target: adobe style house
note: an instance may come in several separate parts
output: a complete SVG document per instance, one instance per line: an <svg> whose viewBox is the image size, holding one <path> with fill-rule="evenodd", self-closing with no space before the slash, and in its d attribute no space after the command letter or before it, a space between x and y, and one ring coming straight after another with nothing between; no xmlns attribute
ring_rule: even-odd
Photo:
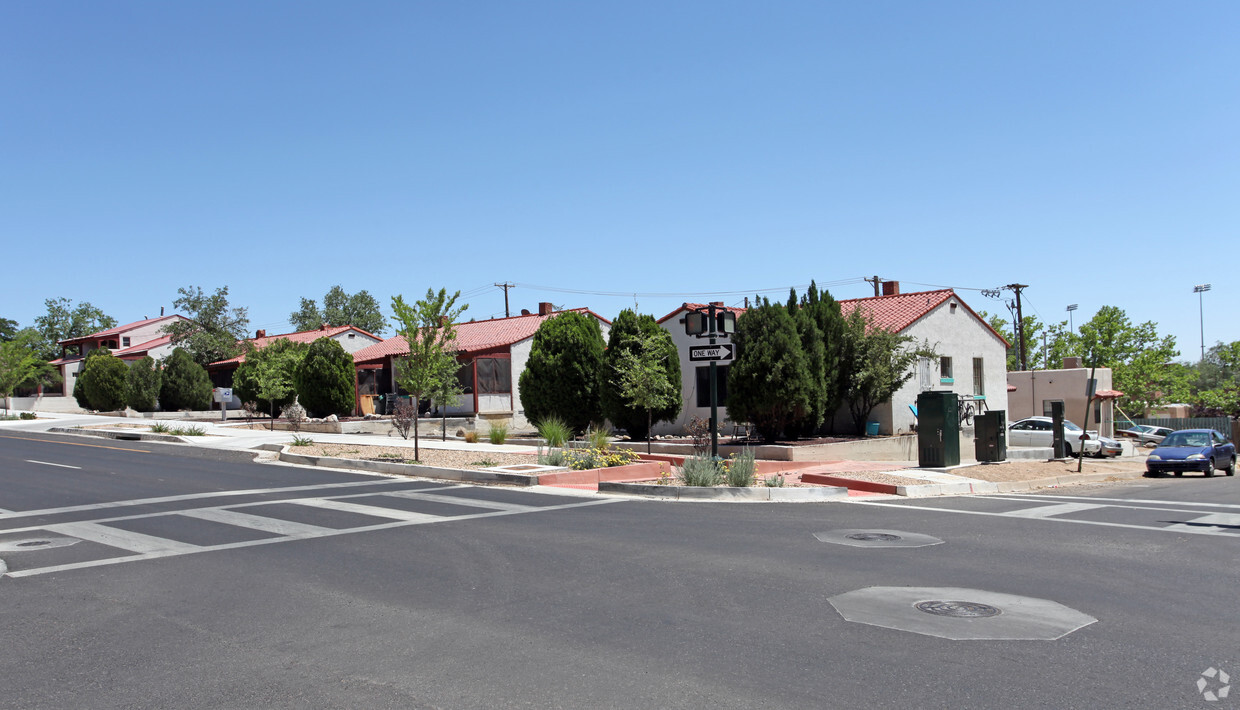
<svg viewBox="0 0 1240 710"><path fill-rule="evenodd" d="M935 351L935 358L921 358L913 377L886 402L875 408L867 419L878 422L880 434L911 432L917 420L910 405L916 406L917 394L925 390L954 391L988 410L1007 409L1006 353L1009 344L951 289L901 294L898 282L883 282L883 296L839 301L844 316L860 308L874 326L912 337L915 346L928 345ZM705 308L704 304L686 303L657 322L671 334L680 354L683 406L678 421L656 424L654 433L682 433L692 417L709 418L708 362L690 362L688 352L689 345L705 345L709 340L685 334L684 317L691 310ZM719 416L725 434L731 433L727 411L726 362L717 365ZM846 406L834 415L834 431L843 433L855 430ZM717 309L732 311L741 319L745 309L728 307L716 302Z"/></svg>
<svg viewBox="0 0 1240 710"><path fill-rule="evenodd" d="M878 327L913 338L912 346L928 345L935 353L934 358L921 358L915 374L890 399L873 410L867 420L879 422L879 434L910 432L917 420L910 405L915 406L918 394L923 391L953 391L982 411L1008 409L1006 355L1009 343L951 289L900 294L899 282L889 281L882 284L883 296L839 301L845 317L858 308ZM852 421L845 407L835 415L836 431L851 431Z"/></svg>
<svg viewBox="0 0 1240 710"><path fill-rule="evenodd" d="M1080 358L1064 358L1063 369L1007 372L1009 412L1009 422L1033 416L1051 416L1051 404L1056 401L1064 402L1064 418L1084 427L1087 401L1092 390L1095 395L1089 415L1089 429L1097 430L1101 436L1114 436L1114 397L1120 394L1112 389L1112 369L1097 367L1091 387L1090 368L1082 367Z"/></svg>
<svg viewBox="0 0 1240 710"><path fill-rule="evenodd" d="M554 311L552 304L543 302L536 314L525 311L518 316L455 324L457 359L463 366L458 375L466 393L445 411L451 416L475 415L482 418L509 422L513 430L531 427L520 404L519 378L528 360L534 334L543 322L566 311ZM373 411L375 399L381 395L399 393L395 378L395 362L409 353L409 347L403 336L395 336L354 354L358 375L358 388L361 412ZM598 321L604 340L608 334L611 322L584 307L569 310L584 314Z"/></svg>
<svg viewBox="0 0 1240 710"><path fill-rule="evenodd" d="M687 335L684 323L685 314L700 309L707 309L709 304L693 303L684 303L681 307L657 320L658 324L669 332L679 355L682 380L682 404L681 413L675 421L656 423L652 430L656 434L683 433L691 420L695 417L708 421L710 414L709 389L709 362L689 361L689 347L709 345L709 338ZM719 361L716 365L718 414L720 422L726 422L727 378L729 363ZM725 306L722 302L714 302L717 312L730 311L740 318L746 309ZM727 338L719 338L717 342L722 343L730 342Z"/></svg>
<svg viewBox="0 0 1240 710"><path fill-rule="evenodd" d="M255 337L242 342L260 349L278 340L287 340L295 342L309 344L321 338L329 338L340 343L346 352L353 353L380 342L381 338L352 325L334 326L324 324L317 329L284 334L268 335L265 330L257 330ZM209 364L206 369L214 387L231 387L235 371L245 360L245 353L236 357ZM234 400L229 406L239 407L240 403L234 394Z"/></svg>
<svg viewBox="0 0 1240 710"><path fill-rule="evenodd" d="M83 337L58 341L62 348L62 356L48 363L57 367L62 377L62 396L71 396L76 379L82 370L87 353L100 348L108 348L114 356L132 362L148 355L158 360L170 354L173 349L169 336L162 332L164 327L178 320L187 320L183 315L174 315L150 318L94 333Z"/></svg>

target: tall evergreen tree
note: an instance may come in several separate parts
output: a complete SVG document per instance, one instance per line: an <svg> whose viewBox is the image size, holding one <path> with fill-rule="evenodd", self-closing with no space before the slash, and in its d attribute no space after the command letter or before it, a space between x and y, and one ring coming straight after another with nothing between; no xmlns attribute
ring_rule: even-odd
<svg viewBox="0 0 1240 710"><path fill-rule="evenodd" d="M104 349L100 349L105 351L96 356L88 358L85 363L82 376L86 378L84 386L84 394L92 409L99 411L115 411L125 408L125 388L128 369L127 364Z"/></svg>
<svg viewBox="0 0 1240 710"><path fill-rule="evenodd" d="M201 411L209 409L211 403L212 385L204 368L194 361L193 357L182 348L176 348L163 363L164 369L160 391L160 406L163 411L178 411L182 410Z"/></svg>
<svg viewBox="0 0 1240 710"><path fill-rule="evenodd" d="M680 398L681 378L679 355L669 332L659 326L653 317L645 314L639 315L630 309L624 309L614 320L609 331L607 348L603 356L603 373L600 396L602 413L613 425L626 431L632 439L648 438L650 425L662 421L672 421L679 415L682 403ZM658 352L652 358L657 361L663 379L673 387L677 395L662 406L653 408L650 412L633 404L631 399L624 396L618 374L622 363L633 354L643 338L653 340Z"/></svg>
<svg viewBox="0 0 1240 710"><path fill-rule="evenodd" d="M823 423L827 404L826 395L825 348L822 335L812 314L803 304L805 299L798 300L796 292L792 289L785 308L793 319L803 348L810 384L810 393L809 408L804 416L789 423L786 434L793 438L814 434Z"/></svg>
<svg viewBox="0 0 1240 710"><path fill-rule="evenodd" d="M790 425L809 415L814 384L795 321L785 307L762 299L760 304L749 310L738 319L737 332L732 339L737 351L736 359L729 369L728 382L728 417L734 421L746 421L753 424L764 439L771 441L784 436Z"/></svg>
<svg viewBox="0 0 1240 710"><path fill-rule="evenodd" d="M125 391L125 401L128 406L139 412L151 412L156 409L160 387L162 380L162 375L154 359L148 355L130 365L127 373Z"/></svg>
<svg viewBox="0 0 1240 710"><path fill-rule="evenodd" d="M826 289L820 292L812 281L802 301L802 308L809 313L817 327L823 342L822 368L823 374L823 397L822 410L827 430L834 431L834 414L844 405L844 392L848 366L845 361L846 343L846 323L839 304Z"/></svg>
<svg viewBox="0 0 1240 710"><path fill-rule="evenodd" d="M582 432L592 423L602 420L600 396L604 343L598 321L578 312L566 311L544 321L534 336L526 366L518 379L521 403L527 418L536 423L556 414L576 432Z"/></svg>

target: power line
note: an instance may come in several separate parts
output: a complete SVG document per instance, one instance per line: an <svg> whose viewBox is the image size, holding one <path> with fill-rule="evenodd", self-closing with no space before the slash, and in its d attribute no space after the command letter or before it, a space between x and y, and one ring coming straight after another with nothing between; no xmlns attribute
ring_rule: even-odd
<svg viewBox="0 0 1240 710"><path fill-rule="evenodd" d="M684 292L666 292L598 291L582 289L571 289L523 283L516 283L514 286L535 290L571 294L629 298L634 297L675 297L732 296L741 297L752 294L783 292L791 287L783 286L771 288L707 292L700 291ZM825 282L821 285L826 287L853 284L864 281L861 277L830 282ZM792 285L791 288L804 289L808 288L809 284Z"/></svg>

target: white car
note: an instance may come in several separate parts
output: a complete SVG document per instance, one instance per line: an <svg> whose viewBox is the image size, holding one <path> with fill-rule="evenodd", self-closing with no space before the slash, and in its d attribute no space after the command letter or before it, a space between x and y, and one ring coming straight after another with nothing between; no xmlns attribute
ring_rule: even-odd
<svg viewBox="0 0 1240 710"><path fill-rule="evenodd" d="M1048 447L1053 446L1053 426L1051 417L1037 416L1017 421L1009 426L1008 441L1009 446ZM1093 430L1086 431L1065 418L1063 422L1063 435L1066 456L1075 456L1083 450L1086 455L1098 455L1102 448L1097 432ZM1087 433L1088 437L1083 439Z"/></svg>

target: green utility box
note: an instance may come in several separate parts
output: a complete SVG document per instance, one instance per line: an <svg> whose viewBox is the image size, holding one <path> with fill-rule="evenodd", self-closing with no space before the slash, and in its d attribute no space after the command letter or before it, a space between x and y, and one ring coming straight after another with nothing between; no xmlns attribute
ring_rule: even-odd
<svg viewBox="0 0 1240 710"><path fill-rule="evenodd" d="M937 468L960 465L959 402L957 394L953 392L935 391L929 391L918 394L918 454L919 468Z"/></svg>
<svg viewBox="0 0 1240 710"><path fill-rule="evenodd" d="M975 435L975 457L978 462L997 462L1006 460L1006 418L1004 410L986 412L974 417Z"/></svg>

